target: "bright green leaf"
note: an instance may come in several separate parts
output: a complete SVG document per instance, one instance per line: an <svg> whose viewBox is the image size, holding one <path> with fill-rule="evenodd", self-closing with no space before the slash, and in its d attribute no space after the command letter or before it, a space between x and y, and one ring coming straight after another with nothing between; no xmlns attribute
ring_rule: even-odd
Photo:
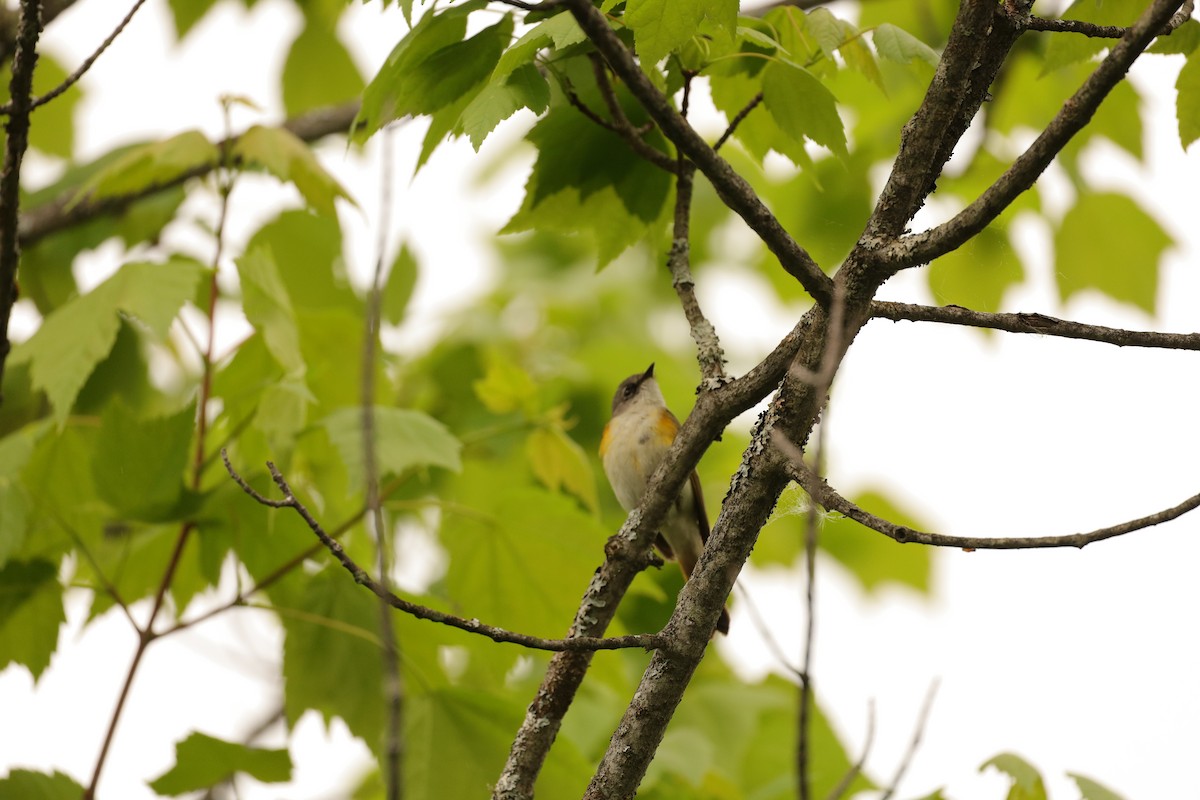
<svg viewBox="0 0 1200 800"><path fill-rule="evenodd" d="M550 636L565 629L578 605L579 596L603 555L603 543L609 533L594 517L581 510L573 500L528 485L523 471L468 462L461 477L455 481L454 500L477 513L447 515L440 537L453 566L445 577L446 591L464 613L507 628Z"/></svg>
<svg viewBox="0 0 1200 800"><path fill-rule="evenodd" d="M473 383L473 390L481 402L494 414L507 414L522 408L531 413L537 393L537 387L529 373L512 361L495 354L489 359L485 376Z"/></svg>
<svg viewBox="0 0 1200 800"><path fill-rule="evenodd" d="M1081 793L1081 800L1124 800L1122 796L1091 779L1081 775L1073 773L1067 773L1068 777L1075 781Z"/></svg>
<svg viewBox="0 0 1200 800"><path fill-rule="evenodd" d="M845 132L832 93L818 79L805 69L781 62L775 62L768 65L763 73L762 91L764 105L781 129L798 142L808 139L826 147L842 158L847 156Z"/></svg>
<svg viewBox="0 0 1200 800"><path fill-rule="evenodd" d="M32 455L34 447L47 428L45 424L34 424L23 427L0 440L0 567L4 566L11 554L18 552L26 537L26 526L31 503L27 490L21 481L21 474Z"/></svg>
<svg viewBox="0 0 1200 800"><path fill-rule="evenodd" d="M487 797L510 749L513 732L519 725L524 713L524 704L509 693L487 693L465 688L446 687L414 698L406 717L406 739L408 749L406 797L416 800L446 800L450 798ZM589 764L570 743L560 738L537 783L538 797L578 797L586 786L591 770Z"/></svg>
<svg viewBox="0 0 1200 800"><path fill-rule="evenodd" d="M630 0L622 21L633 31L637 51L644 69L648 70L665 56L687 43L700 32L702 22L707 19L731 37L735 31L738 3L733 0Z"/></svg>
<svg viewBox="0 0 1200 800"><path fill-rule="evenodd" d="M36 680L48 666L57 643L59 627L65 620L62 598L63 590L58 580L56 566L48 561L40 559L26 562L11 560L0 570L0 670L12 663L24 665Z"/></svg>
<svg viewBox="0 0 1200 800"><path fill-rule="evenodd" d="M1056 270L1061 295L1065 300L1086 289L1095 289L1116 300L1130 303L1152 314L1155 310L1160 256L1174 242L1157 221L1126 195L1113 193L1089 193L1081 196L1067 212L1055 236Z"/></svg>
<svg viewBox="0 0 1200 800"><path fill-rule="evenodd" d="M28 770L14 769L5 777L0 780L0 800L79 800L85 789L68 776L56 771L51 775Z"/></svg>
<svg viewBox="0 0 1200 800"><path fill-rule="evenodd" d="M278 783L290 780L293 767L287 749L263 749L218 739L195 731L176 745L176 763L167 772L150 782L150 787L159 794L175 796L212 787L242 772L263 783Z"/></svg>
<svg viewBox="0 0 1200 800"><path fill-rule="evenodd" d="M195 426L195 407L190 405L172 415L147 419L131 410L122 400L118 399L107 407L101 419L100 433L91 467L98 492L119 514L126 517L143 518L164 512L178 500L182 492L184 471L189 461L192 432Z"/></svg>
<svg viewBox="0 0 1200 800"><path fill-rule="evenodd" d="M460 125L477 151L487 136L501 122L522 108L528 108L536 114L544 112L549 105L550 91L546 79L535 66L527 64L516 68L502 80L488 85L462 111Z"/></svg>
<svg viewBox="0 0 1200 800"><path fill-rule="evenodd" d="M824 56L832 61L836 52L847 38L843 28L846 24L827 9L819 7L813 9L806 14L805 19L806 28L816 39Z"/></svg>
<svg viewBox="0 0 1200 800"><path fill-rule="evenodd" d="M872 38L879 55L884 59L903 64L920 61L935 67L940 59L936 52L926 44L901 28L888 23L884 23L875 27Z"/></svg>
<svg viewBox="0 0 1200 800"><path fill-rule="evenodd" d="M168 139L133 148L119 159L96 174L85 184L76 197L76 201L89 197L92 201L118 195L133 194L155 185L168 182L194 170L200 170L220 162L220 153L217 147L197 130L180 133Z"/></svg>
<svg viewBox="0 0 1200 800"><path fill-rule="evenodd" d="M1181 70L1176 82L1177 98L1177 114L1179 133L1181 144L1185 149L1200 137L1200 49L1190 55Z"/></svg>
<svg viewBox="0 0 1200 800"><path fill-rule="evenodd" d="M261 247L269 250L291 303L295 309L327 309L334 307L349 309L356 315L362 314L362 305L351 288L342 251L342 233L337 217L315 214L305 210L292 209L284 211L261 227L250 239L242 252L249 253Z"/></svg>
<svg viewBox="0 0 1200 800"><path fill-rule="evenodd" d="M1200 45L1200 23L1195 19L1189 19L1167 36L1159 36L1145 52L1157 54L1192 54Z"/></svg>
<svg viewBox="0 0 1200 800"><path fill-rule="evenodd" d="M927 271L930 289L937 303L941 305L954 304L980 311L999 312L1005 291L1023 280L1024 272L1020 259L1004 231L989 226L958 249L936 260Z"/></svg>
<svg viewBox="0 0 1200 800"><path fill-rule="evenodd" d="M243 160L247 166L259 166L280 180L292 183L304 198L309 207L320 213L331 216L335 214L334 199L339 198L355 203L340 183L321 166L311 148L294 134L283 128L254 125L237 139L232 148L232 155Z"/></svg>
<svg viewBox="0 0 1200 800"><path fill-rule="evenodd" d="M374 410L375 448L380 473L402 474L415 467L439 467L453 471L461 470L460 442L438 421L419 411L376 406ZM320 421L342 458L350 477L351 486L361 486L364 472L363 461L362 408L350 407L337 410Z"/></svg>
<svg viewBox="0 0 1200 800"><path fill-rule="evenodd" d="M269 350L279 364L291 375L304 374L305 363L301 352L295 314L278 268L269 251L259 247L236 260L242 289L243 309L248 321L262 334Z"/></svg>
<svg viewBox="0 0 1200 800"><path fill-rule="evenodd" d="M365 84L355 64L333 28L315 18L308 18L304 28L291 45L282 74L283 102L288 114L293 116L312 109L344 102L360 94Z"/></svg>
<svg viewBox="0 0 1200 800"><path fill-rule="evenodd" d="M1012 786L1005 800L1048 800L1042 777L1036 769L1022 758L1012 753L1004 753L994 757L979 767L981 772L991 766L1012 779Z"/></svg>
<svg viewBox="0 0 1200 800"><path fill-rule="evenodd" d="M366 124L357 138L364 139L389 122L410 115L429 115L474 94L489 78L510 41L513 24L511 15L505 15L498 23L463 41L466 15L481 4L466 3L436 14L427 14L396 47L377 75L364 90L362 109L359 116Z"/></svg>
<svg viewBox="0 0 1200 800"><path fill-rule="evenodd" d="M87 294L76 298L50 314L31 338L14 349L12 359L14 363L30 362L33 387L45 391L58 421L63 422L90 374L112 349L120 326L120 311L132 315L143 322L159 337L164 337L183 303L194 294L201 270L193 261L173 258L164 264L141 262L127 264L110 278Z"/></svg>
<svg viewBox="0 0 1200 800"><path fill-rule="evenodd" d="M528 31L510 47L506 50L499 60L494 72L493 79L509 74L520 66L532 63L537 52L548 45L558 50L562 50L572 45L585 41L586 37L571 14L564 12L542 21Z"/></svg>
<svg viewBox="0 0 1200 800"><path fill-rule="evenodd" d="M534 473L545 486L553 491L565 490L580 499L588 509L594 512L598 511L598 499L595 484L595 479L588 456L579 445L558 427L540 427L531 432L526 441L526 453Z"/></svg>
<svg viewBox="0 0 1200 800"><path fill-rule="evenodd" d="M406 244L401 246L394 259L382 292L381 305L381 315L383 320L396 326L404 319L407 308L416 286L419 276L419 267L415 256Z"/></svg>

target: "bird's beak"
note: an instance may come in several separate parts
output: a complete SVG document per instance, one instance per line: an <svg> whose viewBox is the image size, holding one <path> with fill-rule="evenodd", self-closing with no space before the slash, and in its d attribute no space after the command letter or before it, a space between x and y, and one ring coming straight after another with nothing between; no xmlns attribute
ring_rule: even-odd
<svg viewBox="0 0 1200 800"><path fill-rule="evenodd" d="M652 362L642 376L642 381L645 381L646 379L654 377L654 370L655 364Z"/></svg>

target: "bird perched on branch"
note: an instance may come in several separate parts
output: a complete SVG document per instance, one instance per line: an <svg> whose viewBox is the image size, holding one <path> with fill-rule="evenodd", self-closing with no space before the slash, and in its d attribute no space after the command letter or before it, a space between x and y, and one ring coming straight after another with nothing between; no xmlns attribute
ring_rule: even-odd
<svg viewBox="0 0 1200 800"><path fill-rule="evenodd" d="M604 430L599 450L604 470L619 502L627 512L641 504L650 478L675 440L680 424L668 408L654 376L654 363L645 372L628 377L619 385L612 402L612 416ZM693 471L669 510L656 539L656 546L666 558L677 560L686 579L690 576L699 558L710 531L698 474ZM723 609L716 628L722 633L728 633L729 617L727 609Z"/></svg>

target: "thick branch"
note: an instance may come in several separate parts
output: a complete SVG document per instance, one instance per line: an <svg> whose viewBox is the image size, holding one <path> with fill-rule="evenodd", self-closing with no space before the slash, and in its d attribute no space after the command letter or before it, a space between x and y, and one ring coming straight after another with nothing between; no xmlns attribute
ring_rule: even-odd
<svg viewBox="0 0 1200 800"><path fill-rule="evenodd" d="M633 55L612 30L603 13L588 0L564 0L583 31L602 54L616 75L623 81L664 133L698 168L710 181L723 202L743 219L777 257L782 267L790 274L820 303L827 303L833 284L808 253L786 231L745 180L724 160L707 143L673 107L667 98L655 88L634 59Z"/></svg>
<svg viewBox="0 0 1200 800"><path fill-rule="evenodd" d="M2 385L5 363L11 347L8 337L8 327L17 292L17 273L20 255L18 239L18 222L21 166L28 142L33 74L38 56L36 48L42 25L40 0L23 0L10 85L10 93L12 110L7 121L4 163L0 178L0 385Z"/></svg>
<svg viewBox="0 0 1200 800"><path fill-rule="evenodd" d="M0 9L0 63L7 62L15 53L20 23L21 12L19 8L14 10ZM43 0L42 7L42 22L44 28L60 14L72 6L77 0Z"/></svg>
<svg viewBox="0 0 1200 800"><path fill-rule="evenodd" d="M1034 313L993 313L981 312L954 305L937 307L881 301L871 303L870 312L873 318L901 321L933 322L998 330L1015 333L1034 334L1106 343L1118 346L1157 348L1184 350L1200 350L1200 333L1168 333L1135 331L1087 324Z"/></svg>
<svg viewBox="0 0 1200 800"><path fill-rule="evenodd" d="M903 238L887 248L886 257L898 269L926 263L959 247L982 230L1035 182L1070 139L1087 125L1104 98L1124 77L1133 63L1181 5L1181 0L1156 0L1120 40L1074 95L1065 102L1057 115L1029 147L994 184L952 219L930 230Z"/></svg>
<svg viewBox="0 0 1200 800"><path fill-rule="evenodd" d="M1087 532L1053 536L1017 537L982 537L956 536L925 532L899 525L867 512L838 493L800 461L792 459L789 468L790 475L818 504L830 511L835 511L900 543L915 543L935 546L964 548L969 550L982 549L1025 549L1070 547L1081 548L1089 544L1123 535L1176 519L1200 506L1200 494L1191 497L1177 505L1159 512L1113 526Z"/></svg>
<svg viewBox="0 0 1200 800"><path fill-rule="evenodd" d="M661 634L648 634L606 638L583 637L564 639L548 639L515 632L488 625L474 618L468 619L438 611L406 600L390 592L347 555L339 542L329 535L293 493L285 479L272 462L266 464L274 481L284 495L284 500L271 500L258 493L236 472L223 451L222 457L228 472L240 488L260 504L273 508L291 508L301 517L325 547L353 577L355 581L395 608L417 618L441 624L488 638L500 643L513 643L533 649L553 651L587 651L638 648L650 649L662 646L665 640Z"/></svg>
<svg viewBox="0 0 1200 800"><path fill-rule="evenodd" d="M21 215L18 231L21 244L28 247L47 236L62 230L102 216L119 214L135 202L207 174L217 167L216 161L182 173L171 179L125 195L114 196L95 201L86 199L76 202L77 190L72 188L52 200ZM311 142L329 135L348 131L358 111L358 100L344 104L318 109L288 120L281 126L305 141ZM219 152L228 152L237 140L233 137L217 144Z"/></svg>

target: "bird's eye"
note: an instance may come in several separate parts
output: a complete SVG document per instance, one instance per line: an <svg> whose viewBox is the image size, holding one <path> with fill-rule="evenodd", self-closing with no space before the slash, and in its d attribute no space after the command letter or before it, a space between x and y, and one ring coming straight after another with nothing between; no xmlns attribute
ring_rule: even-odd
<svg viewBox="0 0 1200 800"><path fill-rule="evenodd" d="M632 397L636 388L632 385L626 385L623 390L623 396L626 398Z"/></svg>

